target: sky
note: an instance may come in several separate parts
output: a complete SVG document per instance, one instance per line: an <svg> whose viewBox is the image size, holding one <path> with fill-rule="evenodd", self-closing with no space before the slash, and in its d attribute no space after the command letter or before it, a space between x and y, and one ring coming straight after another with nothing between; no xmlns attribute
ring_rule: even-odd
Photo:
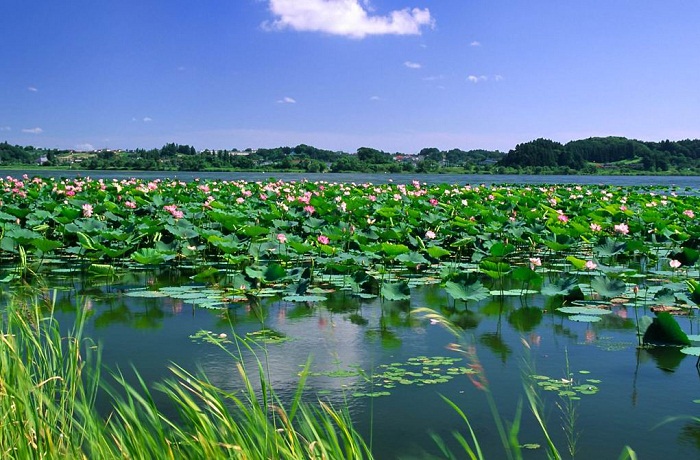
<svg viewBox="0 0 700 460"><path fill-rule="evenodd" d="M155 148L171 142L207 149L268 148L306 144L325 149L352 152L363 146L391 152L418 153L422 148L510 150L520 143L542 138L563 142L595 136L621 136L648 141L700 139L700 3L695 0L664 2L652 0L293 0L1 0L0 9L0 140L13 144L77 150Z"/></svg>

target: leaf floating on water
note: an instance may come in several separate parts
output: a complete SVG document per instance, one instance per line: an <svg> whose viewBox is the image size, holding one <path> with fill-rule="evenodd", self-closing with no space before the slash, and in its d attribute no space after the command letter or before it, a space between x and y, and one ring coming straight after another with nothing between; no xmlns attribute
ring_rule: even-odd
<svg viewBox="0 0 700 460"><path fill-rule="evenodd" d="M559 312L568 314L577 315L605 315L613 313L606 309L594 307L573 307L562 307L557 309Z"/></svg>
<svg viewBox="0 0 700 460"><path fill-rule="evenodd" d="M680 350L680 351L685 354L693 356L697 356L700 357L700 347L685 347Z"/></svg>
<svg viewBox="0 0 700 460"><path fill-rule="evenodd" d="M142 289L137 290L130 290L125 292L124 295L130 297L153 298L158 298L167 297L167 294L163 293L159 291L154 291Z"/></svg>
<svg viewBox="0 0 700 460"><path fill-rule="evenodd" d="M570 320L578 322L586 322L591 323L601 321L601 317L599 316L583 315L573 315L568 317Z"/></svg>

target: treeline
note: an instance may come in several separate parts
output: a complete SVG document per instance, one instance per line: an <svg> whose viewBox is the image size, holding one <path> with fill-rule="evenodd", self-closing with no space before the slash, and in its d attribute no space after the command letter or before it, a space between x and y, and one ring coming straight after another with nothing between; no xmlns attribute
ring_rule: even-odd
<svg viewBox="0 0 700 460"><path fill-rule="evenodd" d="M700 139L691 140L647 142L619 137L596 137L587 139L572 141L565 144L546 139L539 139L518 145L497 163L497 168L509 168L517 172L524 171L536 173L544 173L549 172L594 174L607 170L620 172L681 173L700 174Z"/></svg>
<svg viewBox="0 0 700 460"><path fill-rule="evenodd" d="M6 142L0 143L0 165L38 164L85 169L213 171L218 170L263 170L268 171L429 173L568 174L700 174L700 140L648 142L618 137L595 137L562 144L548 139L538 139L518 145L507 153L498 151L425 148L416 154L391 153L367 147L361 147L354 153L326 150L304 144L274 148L248 149L198 150L191 145L169 143L158 149L114 150L102 150L94 152L82 152L11 145Z"/></svg>

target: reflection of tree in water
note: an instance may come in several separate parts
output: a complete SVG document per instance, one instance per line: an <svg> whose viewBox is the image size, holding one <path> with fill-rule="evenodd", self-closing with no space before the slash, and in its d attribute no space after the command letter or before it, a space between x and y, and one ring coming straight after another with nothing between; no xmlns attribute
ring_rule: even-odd
<svg viewBox="0 0 700 460"><path fill-rule="evenodd" d="M173 316L173 313L166 313L163 308L163 304L162 299L143 299L144 308L140 309L123 301L115 305L115 303L110 303L106 309L102 309L95 315L94 324L96 328L105 328L115 324L122 324L137 329L160 329L163 325L163 320L167 317Z"/></svg>
<svg viewBox="0 0 700 460"><path fill-rule="evenodd" d="M521 307L511 312L508 316L508 323L516 330L520 332L532 332L541 323L543 316L542 310L537 307Z"/></svg>
<svg viewBox="0 0 700 460"><path fill-rule="evenodd" d="M395 331L396 328L409 328L417 326L421 323L420 319L411 314L411 310L410 301L391 301L383 302L380 307L381 314L378 327L374 327L366 330L365 334L368 339L373 340L379 339L382 347L391 349L400 347L402 343L401 339Z"/></svg>

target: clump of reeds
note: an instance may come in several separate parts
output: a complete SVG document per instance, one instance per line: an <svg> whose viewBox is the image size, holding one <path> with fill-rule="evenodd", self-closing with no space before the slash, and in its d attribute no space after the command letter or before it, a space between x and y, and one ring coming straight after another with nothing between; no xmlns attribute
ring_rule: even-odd
<svg viewBox="0 0 700 460"><path fill-rule="evenodd" d="M157 391L163 391L179 415L176 419L167 417L156 405L148 385L137 375L138 385L130 385L120 373L114 373L114 382L108 388L102 381L99 349L82 336L83 320L79 318L72 331L63 337L55 319L43 316L39 309L16 309L10 306L3 316L0 331L0 458L98 458L167 459L184 458L297 459L354 459L373 458L369 449L354 429L346 411L339 411L322 402L312 405L301 401L304 377L291 403L283 404L266 382L261 365L256 371L262 391L256 391L250 375L239 360L236 364L244 389L235 393L226 392L214 386L202 375L195 375L175 365L171 367L174 377L157 385ZM95 404L97 396L108 399L109 414L99 414Z"/></svg>

